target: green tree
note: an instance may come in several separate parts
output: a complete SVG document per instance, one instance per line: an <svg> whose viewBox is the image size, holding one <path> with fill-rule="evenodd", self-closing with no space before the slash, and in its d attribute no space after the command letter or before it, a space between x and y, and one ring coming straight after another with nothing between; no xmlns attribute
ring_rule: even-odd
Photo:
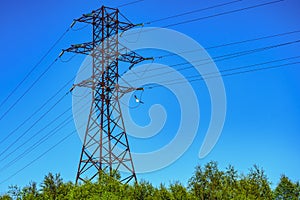
<svg viewBox="0 0 300 200"><path fill-rule="evenodd" d="M22 196L20 187L19 187L16 185L12 185L10 186L9 187L8 194L13 198L11 199L15 199L17 200L21 199L21 195Z"/></svg>
<svg viewBox="0 0 300 200"><path fill-rule="evenodd" d="M172 199L177 200L185 200L190 199L189 195L186 188L181 184L178 182L176 182L170 185L170 189L172 197Z"/></svg>
<svg viewBox="0 0 300 200"><path fill-rule="evenodd" d="M191 192L195 198L202 200L206 199L205 191L207 187L208 183L207 179L206 179L204 171L200 165L199 165L197 166L196 166L194 174L190 179L188 183L188 187Z"/></svg>
<svg viewBox="0 0 300 200"><path fill-rule="evenodd" d="M12 199L8 194L4 194L6 195L0 196L0 200L12 200Z"/></svg>
<svg viewBox="0 0 300 200"><path fill-rule="evenodd" d="M239 175L232 165L229 165L226 169L225 173L223 174L222 185L222 199L237 199L237 195L239 192L238 188L239 180Z"/></svg>
<svg viewBox="0 0 300 200"><path fill-rule="evenodd" d="M39 195L39 193L37 187L37 183L35 182L30 182L28 186L25 186L22 190L22 199L25 200L30 200L37 199Z"/></svg>
<svg viewBox="0 0 300 200"><path fill-rule="evenodd" d="M171 192L169 191L165 185L161 184L160 185L158 189L156 189L156 190L153 196L154 196L154 199L167 200L173 200Z"/></svg>
<svg viewBox="0 0 300 200"><path fill-rule="evenodd" d="M223 172L219 170L216 162L208 162L203 169L201 166L197 166L193 176L192 177L189 181L188 186L194 196L198 199L204 200L211 199L222 199L223 194L222 191L224 179L224 172Z"/></svg>
<svg viewBox="0 0 300 200"><path fill-rule="evenodd" d="M273 198L273 194L271 188L270 189L270 184L267 178L263 169L260 169L257 165L253 165L255 166L249 170L251 171L246 175L248 176L243 176L241 180L239 182L239 190L238 199L264 199L268 200Z"/></svg>
<svg viewBox="0 0 300 200"><path fill-rule="evenodd" d="M134 186L132 188L133 190L131 195L132 199L144 200L151 199L155 194L155 189L152 185L152 184L146 181L142 180L139 184L134 184Z"/></svg>
<svg viewBox="0 0 300 200"><path fill-rule="evenodd" d="M275 188L274 195L275 200L299 200L300 198L300 189L299 182L297 183L293 183L289 178L284 175L282 175L280 179L280 181L277 187Z"/></svg>
<svg viewBox="0 0 300 200"><path fill-rule="evenodd" d="M50 199L53 200L57 199L58 193L59 195L60 188L63 184L63 181L60 175L61 174L57 174L53 175L52 173L49 173L49 174L45 176L42 184L41 185L44 198Z"/></svg>
<svg viewBox="0 0 300 200"><path fill-rule="evenodd" d="M197 166L193 175L189 180L187 188L182 185L178 182L171 184L167 187L161 183L159 187L155 187L150 183L146 181L142 181L138 184L133 185L120 183L120 174L117 172L110 173L113 177L105 173L101 173L98 181L94 183L87 181L76 185L71 182L64 183L59 174L54 175L50 173L46 176L41 184L41 190L38 190L37 183L33 182L21 189L17 186L10 186L7 195L0 196L0 200L76 200L130 200L134 199L141 200L196 200L200 199L207 200L213 199L214 200L222 199L227 200L267 200L271 199L280 200L300 200L300 186L299 182L294 183L286 176L282 176L279 183L274 191L271 190L270 183L267 178L263 169L256 166L250 169L247 175L241 175L235 170L233 166L228 166L224 171L219 170L216 162L209 162L203 167Z"/></svg>
<svg viewBox="0 0 300 200"><path fill-rule="evenodd" d="M93 199L93 196L97 195L99 198L100 194L100 191L98 191L96 185L90 182L91 181L87 181L83 183L75 186L73 188L68 194L68 199L72 200L79 199Z"/></svg>

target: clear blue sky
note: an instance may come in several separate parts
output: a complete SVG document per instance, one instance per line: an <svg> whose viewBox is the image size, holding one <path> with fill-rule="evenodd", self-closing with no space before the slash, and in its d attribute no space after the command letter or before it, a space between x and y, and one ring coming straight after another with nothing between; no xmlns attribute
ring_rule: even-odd
<svg viewBox="0 0 300 200"><path fill-rule="evenodd" d="M299 124L300 108L299 81L300 65L296 64L279 68L225 77L224 81L227 97L227 114L224 128L218 143L210 154L203 159L199 159L198 155L210 117L210 101L204 82L198 81L192 83L200 103L201 113L200 127L195 140L186 153L177 161L167 168L147 174L138 174L139 179L145 179L155 184L162 182L167 183L178 180L185 184L193 172L196 164L204 164L212 160L217 161L222 169L232 163L238 171L246 173L254 163L264 168L271 182L276 185L281 174L285 174L293 180L299 180L300 150L299 140L300 122ZM113 7L130 1L88 1L46 0L42 1L32 0L25 1L3 0L0 7L1 33L0 98L0 103L25 76L58 38L68 27L74 19L99 7L103 4ZM300 2L296 0L286 0L278 3L258 8L170 27L191 37L205 47L209 47L222 44L300 30L299 19ZM0 122L0 142L5 137L28 117L64 84L76 74L83 57L78 56L66 63L59 61L49 71ZM49 172L60 173L66 181L74 181L82 144L77 134L73 134L71 137L31 165L4 183L0 185L0 193L4 192L11 183L23 186L32 180L39 182ZM158 0L147 0L120 8L121 12L134 23L141 23L222 3L229 2L224 0L203 1L191 0L184 1ZM159 139L141 140L130 138L133 151L143 151L164 145L172 136L178 125L176 101L169 104L170 96L166 91L158 89L144 92L145 106L132 112L142 124L148 120L146 111L152 103L166 104L166 108L172 117ZM220 70L291 57L300 55L299 50L300 44L296 43L215 63ZM70 31L51 53L5 104L0 109L0 116L6 111L63 49L68 47L73 43L78 43L88 40L87 30L81 31ZM207 50L211 57L298 40L300 40L300 32L283 36ZM14 164L4 169L0 169L0 182L13 174L68 134L73 131L75 124L71 123L36 149ZM266 2L262 1L243 0L241 2L156 23L152 26L162 26L190 19L207 16ZM38 124L27 133L14 146L10 147L10 151L32 136L64 110L71 106L71 96L68 96ZM53 125L43 132L38 133L32 140L9 155L0 154L1 168L7 164L55 126ZM12 142L26 131L43 112L41 112L15 132L13 136L0 146L1 152L10 146ZM266 65L270 66L300 61L297 59ZM170 59L161 62L175 62ZM68 87L60 95L68 91ZM72 113L68 112L64 118Z"/></svg>

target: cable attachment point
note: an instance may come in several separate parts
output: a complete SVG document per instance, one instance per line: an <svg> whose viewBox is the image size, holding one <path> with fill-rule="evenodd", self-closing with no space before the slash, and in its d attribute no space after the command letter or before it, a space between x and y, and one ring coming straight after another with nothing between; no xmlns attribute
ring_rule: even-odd
<svg viewBox="0 0 300 200"><path fill-rule="evenodd" d="M154 57L151 57L147 58L143 58L146 60L150 60L154 61Z"/></svg>
<svg viewBox="0 0 300 200"><path fill-rule="evenodd" d="M69 91L70 92L71 92L75 89L76 85L73 84Z"/></svg>
<svg viewBox="0 0 300 200"><path fill-rule="evenodd" d="M71 23L70 28L74 28L73 27L76 23L78 21L74 20L73 19L72 25Z"/></svg>
<svg viewBox="0 0 300 200"><path fill-rule="evenodd" d="M140 23L138 24L133 25L135 26L140 26L144 27L144 23Z"/></svg>
<svg viewBox="0 0 300 200"><path fill-rule="evenodd" d="M63 49L59 55L59 57L60 59L63 55L65 51Z"/></svg>

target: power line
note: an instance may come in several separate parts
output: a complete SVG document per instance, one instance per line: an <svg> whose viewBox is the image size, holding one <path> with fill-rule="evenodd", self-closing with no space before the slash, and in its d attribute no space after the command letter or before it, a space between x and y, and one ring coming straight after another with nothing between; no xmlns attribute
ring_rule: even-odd
<svg viewBox="0 0 300 200"><path fill-rule="evenodd" d="M216 17L220 16L234 13L243 11L257 8L273 4L278 3L283 1L285 0L278 0L274 1L270 1L262 4L257 4L255 5L242 8L224 12L206 16L198 18L188 20L171 24L170 24L163 26L162 27L162 28L166 28L178 25L189 23L202 20ZM143 32L153 31L161 28L152 28L136 33L129 34L131 35L140 34ZM161 21L165 19L164 18L160 18L162 19L153 20L149 22L143 23L146 24L151 24L151 22ZM175 16L164 17L169 19L177 17L177 15L173 15ZM183 16L186 13L182 13ZM194 11L189 11L192 12ZM230 3L229 1L228 3ZM220 4L219 6L221 6Z"/></svg>
<svg viewBox="0 0 300 200"><path fill-rule="evenodd" d="M284 1L285 0L275 0L277 1L272 1L265 3L255 5L233 10L220 13L203 17L197 18L192 19L184 21L171 24L162 27L164 27L165 28L179 25L193 22L198 21L205 19L212 18L214 17L226 15L234 13L243 11L252 9L269 5L277 3Z"/></svg>
<svg viewBox="0 0 300 200"><path fill-rule="evenodd" d="M233 68L232 69L220 70L220 72L224 72L229 71L240 69L252 67L273 63L285 61L295 59L300 58L300 54L299 56L295 56L286 58L273 60L265 62L253 64L241 67ZM164 76L168 74L175 73L174 71L166 71L168 72L158 73L150 76L142 77L144 79L148 79L154 77ZM201 64L193 66L194 65L192 65L185 67L177 69L175 70L177 71L181 71L189 69L192 69L197 66L203 66L207 64L208 63L203 63ZM196 77L198 76L193 76L191 77L187 77L190 78ZM208 75L210 74L206 74L204 75ZM215 73L214 71L213 73Z"/></svg>
<svg viewBox="0 0 300 200"><path fill-rule="evenodd" d="M22 138L37 124L49 113L70 93L68 91L65 95L64 95L53 105L40 117L21 135L13 142L3 150L0 154L1 155L3 154L8 150L14 145Z"/></svg>
<svg viewBox="0 0 300 200"><path fill-rule="evenodd" d="M50 53L55 47L65 36L69 31L70 30L70 26L54 43L50 48L42 57L33 67L25 76L17 85L8 95L1 103L0 106L0 109L10 98L18 89L28 78L35 70L44 60ZM1 116L0 121L2 118Z"/></svg>
<svg viewBox="0 0 300 200"><path fill-rule="evenodd" d="M1 182L0 184L2 184L6 182L12 178L25 169L41 158L44 156L53 149L59 145L71 136L77 131L75 130L73 131L69 134L63 138L58 142L54 145L45 151L36 158L17 171L13 174Z"/></svg>
<svg viewBox="0 0 300 200"><path fill-rule="evenodd" d="M134 2L138 2L140 1L136 1ZM0 120L2 119L1 117ZM3 182L2 181L2 183L3 183Z"/></svg>
<svg viewBox="0 0 300 200"><path fill-rule="evenodd" d="M6 136L6 138L0 142L0 144L7 140L10 136L11 136L21 127L29 120L35 115L36 115L38 111L39 111L46 105L70 83L71 83L76 76L74 76L68 81L49 99L38 109L29 117L25 120L15 129ZM43 131L44 130L49 126L55 122L59 118L69 110L73 107L69 107L69 108L57 117L51 122L46 125L45 127L38 131L38 133ZM1 159L0 162L1 162L21 147L23 146L35 136L33 136L24 143L20 145L9 153L8 154L5 158ZM21 134L23 135L27 134L38 122L41 119L39 119L28 129L23 133ZM79 74L88 67L91 62L90 62L83 66L83 68L77 73ZM9 148L5 149L7 150L15 144L15 143L24 136L22 136L13 142L13 145L10 145ZM42 118L46 115L48 114L49 110L44 114L43 114ZM0 153L0 157L4 155L5 151L3 151L1 155ZM90 93L88 93L83 97L85 97ZM59 103L60 100L56 102L56 104Z"/></svg>
<svg viewBox="0 0 300 200"><path fill-rule="evenodd" d="M137 1L133 1L128 3L122 4L116 7L119 8L124 7L130 5L138 3L143 1L145 0L135 0Z"/></svg>
<svg viewBox="0 0 300 200"><path fill-rule="evenodd" d="M265 36L253 38L252 39L248 39L234 42L226 43L218 45L210 46L203 49L207 50L210 49L214 49L223 47L232 46L234 45L246 43L256 41L267 39L284 36L293 34L300 33L300 30L296 30L294 31L284 32L282 33ZM202 49L194 49L196 50L191 50L180 52L180 54L191 53L199 51L202 51ZM158 57L159 58L173 56L177 55L173 53L169 53Z"/></svg>
<svg viewBox="0 0 300 200"><path fill-rule="evenodd" d="M181 24L188 23L217 16L228 14L232 13L246 10L255 8L272 4L280 2L285 0L276 0L278 1L273 1L265 3L247 7L230 11L229 11L208 16L189 20L172 24L170 24L164 27L169 27ZM0 108L10 97L22 84L31 74L35 69L44 59L52 50L62 39L70 29L69 27L58 40L52 46L42 58L38 63L25 77L17 86L8 96L0 105ZM159 19L148 22L146 23L148 24L173 18L193 13L222 6L238 2L241 0L236 0L238 1L233 1L209 7L188 12ZM26 94L36 83L40 78L40 76L17 100L0 118L0 122L15 106ZM143 1L144 0L137 0L139 1L135 1L125 4L118 6L120 7L132 4ZM41 75L43 76L46 72L45 72Z"/></svg>
<svg viewBox="0 0 300 200"><path fill-rule="evenodd" d="M295 62L278 65L266 67L253 69L249 70L242 71L225 74L221 74L218 73L220 72L210 73L211 74L219 74L219 75L214 76L202 77L196 78L196 76L187 77L189 82L200 81L207 80L213 78L219 78L225 76L239 75L240 74L249 73L253 72L266 70L271 69L284 67L292 65L300 64L300 60L299 62ZM148 86L144 88L147 89L152 89L160 87L163 87L167 85L174 85L179 84L186 83L186 81L182 81L182 79L173 79L175 80L168 81L164 83L161 83L165 85L160 85ZM237 67L239 68L234 68L226 70L223 71L235 70L243 68L244 67ZM195 77L195 79L189 80L189 78L192 78ZM222 72L222 70L219 71ZM249 67L248 65L247 67ZM207 73L206 75L208 75ZM179 82L176 82L177 81Z"/></svg>
<svg viewBox="0 0 300 200"><path fill-rule="evenodd" d="M25 91L5 112L1 115L0 120L0 121L14 108L27 93L34 87L37 83L51 68L57 61L58 59L58 57L44 70L38 77Z"/></svg>
<svg viewBox="0 0 300 200"><path fill-rule="evenodd" d="M41 158L64 141L76 132L76 130L75 130L62 139L57 143L50 148L48 149L26 165L10 176L1 182L0 184L2 184L6 182L15 176L28 167ZM253 72L257 71L270 69L275 68L277 68L290 65L300 64L300 62L293 62L295 63L291 63L280 65L274 66L262 68L250 70L228 74L222 75L223 76L228 76L240 74L245 73ZM191 80L190 79L190 83L192 81L204 80L210 78L216 78L221 76L216 76L214 77L202 78ZM148 89L152 89L156 87L157 86L153 86L151 87L146 88ZM174 84L180 84L180 82L176 82L178 83L171 83ZM158 87L160 87L159 85Z"/></svg>
<svg viewBox="0 0 300 200"><path fill-rule="evenodd" d="M0 171L1 171L6 168L11 166L26 155L35 149L40 145L43 143L58 132L68 124L73 121L71 117L68 117L61 123L49 132L49 134L47 134L42 138L35 143L24 151L21 155L18 156L13 160L0 169ZM38 160L61 143L76 132L78 131L76 129L73 131L68 135L43 153L35 159L6 179L0 183L1 184L2 184L10 179L19 173L32 164ZM80 107L82 108L77 111L83 112L82 111L79 111L85 107ZM87 96L89 93L84 96L83 97L83 98Z"/></svg>
<svg viewBox="0 0 300 200"><path fill-rule="evenodd" d="M276 44L258 48L248 50L232 53L219 56L213 57L212 59L217 62L220 61L227 60L229 59L238 57L255 53L277 48L290 45L295 44L300 42L300 40L293 40L295 41L291 41L283 43ZM206 59L198 60L199 61L212 60L209 58Z"/></svg>
<svg viewBox="0 0 300 200"><path fill-rule="evenodd" d="M12 160L1 168L0 171L2 171L10 167L25 156L27 155L34 150L40 145L60 131L63 128L71 122L72 122L72 118L69 117L67 118L53 129L47 134L39 140L25 150L19 155L17 156ZM3 158L6 159L10 154ZM22 146L26 144L25 142L24 144L20 146ZM2 158L1 162L3 160ZM33 136L35 136L34 134ZM14 153L13 151L12 153Z"/></svg>
<svg viewBox="0 0 300 200"><path fill-rule="evenodd" d="M35 135L39 134L49 127L54 123L61 117L66 113L72 109L72 107L67 108L64 112L59 115L54 119L42 128L36 132L36 134L34 134L28 139L24 142L15 148L11 151L10 152L6 152L7 155L0 160L0 162L4 161L7 157L12 155L12 154L18 150L26 144L31 140L37 136ZM1 156L6 155L4 153L0 155Z"/></svg>
<svg viewBox="0 0 300 200"><path fill-rule="evenodd" d="M231 73L229 74L225 74L221 76L229 76L241 74L260 71L271 69L279 68L288 66L293 65L300 64L300 62L292 62L294 63L290 63L279 65L267 67L254 69L244 71Z"/></svg>
<svg viewBox="0 0 300 200"><path fill-rule="evenodd" d="M264 65L272 63L280 62L293 59L300 58L300 56L294 56L296 57L292 57L276 60L270 61L259 63L249 65L238 67L232 68L221 70L218 72L213 72L205 74L204 75L204 76L218 74L219 72L223 73L222 72L234 71L238 70L243 69L254 67L262 65ZM199 76L190 76L187 78L196 78ZM282 65L277 65L280 66L286 66L286 64L280 64ZM293 65L294 64L299 62L292 62ZM289 65L292 64L290 63L286 63ZM271 68L273 68L272 66Z"/></svg>
<svg viewBox="0 0 300 200"><path fill-rule="evenodd" d="M199 12L212 9L215 8L221 7L232 4L243 1L241 0L234 0L236 1L232 1L220 4L214 5L215 6L210 6L208 7L195 10L183 13L170 16L154 20L144 23L146 24L150 24L162 21L169 19L180 17L185 15L189 15L190 14Z"/></svg>
<svg viewBox="0 0 300 200"><path fill-rule="evenodd" d="M264 51L272 49L281 47L290 45L295 44L300 42L300 40L293 40L295 41L284 42L286 43L281 43L273 45L263 47L249 50L242 51L233 53L227 54L220 56L213 57L214 60L215 58L215 61L220 61L229 59L246 55L250 54ZM202 61L207 60L209 59L202 59Z"/></svg>
<svg viewBox="0 0 300 200"><path fill-rule="evenodd" d="M275 45L265 47L256 49L239 52L234 53L220 56L215 57L214 59L217 61L224 60L225 58L223 57L226 57L226 59L232 58L234 55L234 57L243 55L251 53L268 49L273 48L280 46L291 44L295 42L300 42L298 41L292 41L294 42L283 43ZM289 32L280 34L276 34L276 36L278 35L282 35L299 32L300 31L291 31L293 32ZM176 66L185 64L189 64L187 61L186 63L182 63L173 65L171 66ZM272 37L274 36L268 36L264 37L260 37L263 38L267 38ZM258 40L257 39L257 37L256 39L251 39L246 41ZM159 58L161 58L168 55L163 55L165 56L159 56ZM71 79L67 84L71 82L74 79ZM191 67L186 67L188 68L183 68L183 69L187 69ZM234 42L235 45L235 43L241 43L239 42ZM4 141L2 140L0 143L1 143ZM220 46L224 46L222 45L217 45ZM204 60L200 60L198 61L202 61ZM10 136L11 134L7 135ZM3 139L6 140L7 138ZM182 69L178 69L181 70L183 70ZM233 44L233 43L229 43L232 44ZM228 45L230 44L225 44ZM161 73L160 75L162 75ZM232 57L229 57L230 56ZM220 59L221 58L223 59Z"/></svg>
<svg viewBox="0 0 300 200"><path fill-rule="evenodd" d="M239 41L235 42L227 43L219 45L211 46L204 49L212 49L228 46L250 42L256 41L278 37L289 35L297 33L300 33L300 30L294 30L296 31L291 31L277 34L265 36L255 38L244 40Z"/></svg>
<svg viewBox="0 0 300 200"><path fill-rule="evenodd" d="M6 168L12 165L17 161L18 161L26 155L35 149L40 145L50 138L71 122L73 121L72 116L72 114L69 116L61 122L61 123L51 130L36 142L25 150L21 155L16 156L14 160L11 161L3 167L0 170L1 171ZM36 137L36 135L41 133L42 132L48 127L49 127L61 117L65 114L72 109L72 105L53 120L41 129L34 134L28 139L9 153L2 159L0 161L1 162L7 158L7 157L12 155L15 152L26 144L35 137ZM81 107L76 113L77 114L81 113L83 108L85 108L85 106ZM91 93L89 92L80 99L82 99L86 97ZM76 104L79 103L78 101Z"/></svg>
<svg viewBox="0 0 300 200"><path fill-rule="evenodd" d="M277 48L290 45L295 44L300 42L300 40L293 40L295 41L284 42L286 43L281 43L273 45L270 45L258 48L247 50L231 53L213 57L211 58L207 58L203 59L193 60L193 62L201 62L201 64L196 66L198 66L208 64L212 62L218 62L247 55L268 50ZM174 67L184 65L189 65L192 63L188 62L181 62L183 63L179 63L171 65L170 66L170 67ZM159 71L161 69L149 69L146 71L154 71L158 70ZM155 58L158 58L160 59L164 57L163 56L159 56ZM183 69L188 69L193 67L191 66L187 67ZM134 74L144 73L146 72L137 72ZM204 63L203 62L203 61L208 61ZM159 74L164 74L162 73L161 73Z"/></svg>
<svg viewBox="0 0 300 200"><path fill-rule="evenodd" d="M31 74L36 68L45 58L52 50L62 39L67 33L70 29L69 27L62 35L52 46L46 53L38 63L32 69L17 86L7 97L0 105L0 108L10 97L22 84ZM276 3L277 3L284 0L280 0L278 1L274 1L266 3L248 7L231 11L229 11L221 13L215 15L207 16L208 17L194 19L165 26L166 27L168 27L184 23L188 23L190 22L213 17L213 16L217 16L231 13L254 8L271 4ZM238 1L233 1L222 4L217 5L201 9L175 15L159 19L148 22L148 24L160 21L167 19L173 18L201 11L218 7L238 2L241 0L236 0ZM45 72L24 92L15 102L0 118L0 122L15 106L38 81L48 70L50 68L47 68ZM125 4L118 6L120 7L132 4L143 1L144 0L137 0L139 1L135 1Z"/></svg>
<svg viewBox="0 0 300 200"><path fill-rule="evenodd" d="M16 172L0 183L2 184L10 179L32 164L42 157L47 153L53 149L69 137L77 131L75 129L74 131L65 137L53 146L47 150L35 159ZM222 76L230 76L240 74L247 73L264 70L278 68L291 65L300 64L300 62L292 62L294 63L290 63L279 65L273 66L261 68L253 69L245 71L231 73L229 74L223 74ZM190 82L194 81L205 80L211 78L216 78L221 76L210 76L212 77L200 77L197 79L190 80ZM160 85L157 86L147 87L147 89L152 89L158 87L163 87ZM176 83L170 83L167 85L179 84L183 82L178 82ZM235 69L237 69L236 67Z"/></svg>
<svg viewBox="0 0 300 200"><path fill-rule="evenodd" d="M1 144L6 141L9 137L13 136L16 131L17 131L33 117L48 104L49 104L51 100L55 98L60 92L76 78L76 75L75 75L60 88L57 92L44 102L44 104L40 107L33 113L20 124L13 130L8 134L7 135L5 138L0 141L0 145ZM79 74L89 66L90 63L91 65L91 61L85 65L78 73Z"/></svg>
<svg viewBox="0 0 300 200"><path fill-rule="evenodd" d="M8 134L7 135L5 138L0 141L0 145L4 142L9 138L15 134L13 133L15 133L27 122L31 119L40 111L47 105L66 87L71 83L73 79L70 80L65 84L53 95L42 104L42 106L41 106L33 113L20 124L13 130Z"/></svg>

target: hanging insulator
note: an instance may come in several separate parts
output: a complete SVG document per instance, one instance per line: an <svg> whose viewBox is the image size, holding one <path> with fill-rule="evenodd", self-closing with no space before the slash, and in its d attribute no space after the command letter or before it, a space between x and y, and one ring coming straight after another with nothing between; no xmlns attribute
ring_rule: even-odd
<svg viewBox="0 0 300 200"><path fill-rule="evenodd" d="M59 55L59 58L61 58L65 51L63 49L62 51Z"/></svg>
<svg viewBox="0 0 300 200"><path fill-rule="evenodd" d="M93 11L92 13L84 14L82 15L85 17L90 17L94 15Z"/></svg>
<svg viewBox="0 0 300 200"><path fill-rule="evenodd" d="M135 94L134 96L136 103L140 103L143 104L145 103L138 98L137 97Z"/></svg>
<svg viewBox="0 0 300 200"><path fill-rule="evenodd" d="M150 58L145 58L145 60L154 60L154 57L148 57Z"/></svg>
<svg viewBox="0 0 300 200"><path fill-rule="evenodd" d="M135 24L135 26L142 26L143 28L144 24L145 23L138 23L140 24Z"/></svg>
<svg viewBox="0 0 300 200"><path fill-rule="evenodd" d="M73 19L72 25L71 23L70 28L74 28L73 27L76 23L78 21L74 20Z"/></svg>
<svg viewBox="0 0 300 200"><path fill-rule="evenodd" d="M74 90L75 86L74 83L72 87L69 91L72 92Z"/></svg>

